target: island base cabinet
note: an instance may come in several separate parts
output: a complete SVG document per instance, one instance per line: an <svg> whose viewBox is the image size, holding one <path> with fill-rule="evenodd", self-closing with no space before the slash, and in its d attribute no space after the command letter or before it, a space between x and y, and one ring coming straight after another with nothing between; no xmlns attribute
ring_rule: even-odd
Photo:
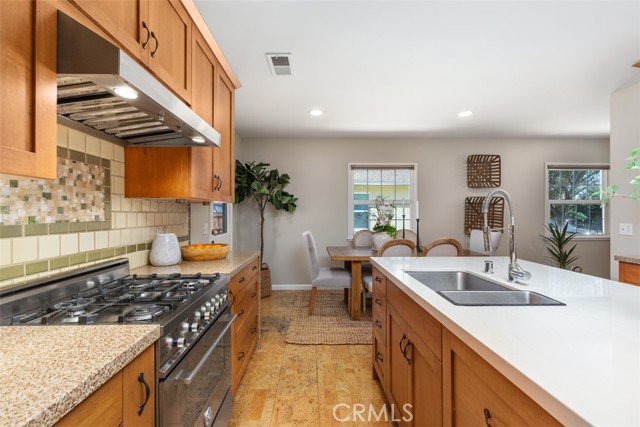
<svg viewBox="0 0 640 427"><path fill-rule="evenodd" d="M443 426L489 426L493 427L520 426L560 426L561 424L494 368L449 331L443 329Z"/></svg>

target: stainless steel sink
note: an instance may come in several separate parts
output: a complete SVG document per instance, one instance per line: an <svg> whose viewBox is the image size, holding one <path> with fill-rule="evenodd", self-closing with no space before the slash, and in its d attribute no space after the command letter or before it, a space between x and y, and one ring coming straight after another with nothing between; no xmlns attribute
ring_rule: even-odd
<svg viewBox="0 0 640 427"><path fill-rule="evenodd" d="M530 306L553 305L567 305L563 303L532 291L512 290L488 291L447 291L446 290L437 292L442 296L455 305L474 306Z"/></svg>
<svg viewBox="0 0 640 427"><path fill-rule="evenodd" d="M566 304L532 291L517 290L492 282L474 274L462 271L405 271L405 273L436 292L455 305L474 306L528 306L551 305L566 305Z"/></svg>
<svg viewBox="0 0 640 427"><path fill-rule="evenodd" d="M406 273L426 286L437 292L446 290L467 291L491 291L510 290L510 288L494 283L483 278L467 272L461 271L404 271Z"/></svg>

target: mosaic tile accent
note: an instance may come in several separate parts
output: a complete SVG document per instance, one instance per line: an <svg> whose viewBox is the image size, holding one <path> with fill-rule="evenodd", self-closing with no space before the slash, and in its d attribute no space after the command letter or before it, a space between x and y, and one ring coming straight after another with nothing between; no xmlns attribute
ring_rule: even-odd
<svg viewBox="0 0 640 427"><path fill-rule="evenodd" d="M32 179L23 179L13 180L0 179L0 225L35 224L41 224L61 222L78 222L105 221L105 193L109 192L105 178L105 169L98 160L95 165L64 158L58 157L58 176L56 180Z"/></svg>

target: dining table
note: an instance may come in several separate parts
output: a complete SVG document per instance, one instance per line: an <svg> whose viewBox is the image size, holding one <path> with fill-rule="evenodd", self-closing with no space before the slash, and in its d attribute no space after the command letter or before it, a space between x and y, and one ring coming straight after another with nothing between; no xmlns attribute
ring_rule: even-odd
<svg viewBox="0 0 640 427"><path fill-rule="evenodd" d="M331 261L340 261L344 262L345 267L351 271L352 284L351 291L351 295L349 299L349 309L351 320L359 320L361 316L362 281L362 263L370 261L371 258L377 256L377 251L369 247L337 246L327 246L327 251ZM463 248L461 256L481 256L486 255L481 253L473 252Z"/></svg>

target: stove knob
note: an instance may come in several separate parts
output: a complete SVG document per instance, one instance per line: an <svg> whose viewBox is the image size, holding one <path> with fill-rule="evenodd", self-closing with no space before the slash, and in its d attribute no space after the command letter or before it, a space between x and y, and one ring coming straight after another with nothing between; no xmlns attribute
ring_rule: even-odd
<svg viewBox="0 0 640 427"><path fill-rule="evenodd" d="M218 311L220 307L220 303L218 302L216 302L215 305L215 310Z"/></svg>
<svg viewBox="0 0 640 427"><path fill-rule="evenodd" d="M190 328L189 326L191 332L198 332L199 328L199 323L195 322L194 322L190 324Z"/></svg>
<svg viewBox="0 0 640 427"><path fill-rule="evenodd" d="M186 343L186 338L182 337L181 337L173 340L173 346L176 347L181 348L185 347Z"/></svg>
<svg viewBox="0 0 640 427"><path fill-rule="evenodd" d="M181 324L182 331L187 332L189 331L189 324L186 322L185 322Z"/></svg>
<svg viewBox="0 0 640 427"><path fill-rule="evenodd" d="M207 301L205 304L206 307L209 308L212 306L212 302L211 301Z"/></svg>
<svg viewBox="0 0 640 427"><path fill-rule="evenodd" d="M210 312L205 312L204 315L204 319L205 321L209 321L210 319Z"/></svg>
<svg viewBox="0 0 640 427"><path fill-rule="evenodd" d="M206 313L208 311L206 305L205 307L204 305L200 307L200 311L203 313Z"/></svg>

